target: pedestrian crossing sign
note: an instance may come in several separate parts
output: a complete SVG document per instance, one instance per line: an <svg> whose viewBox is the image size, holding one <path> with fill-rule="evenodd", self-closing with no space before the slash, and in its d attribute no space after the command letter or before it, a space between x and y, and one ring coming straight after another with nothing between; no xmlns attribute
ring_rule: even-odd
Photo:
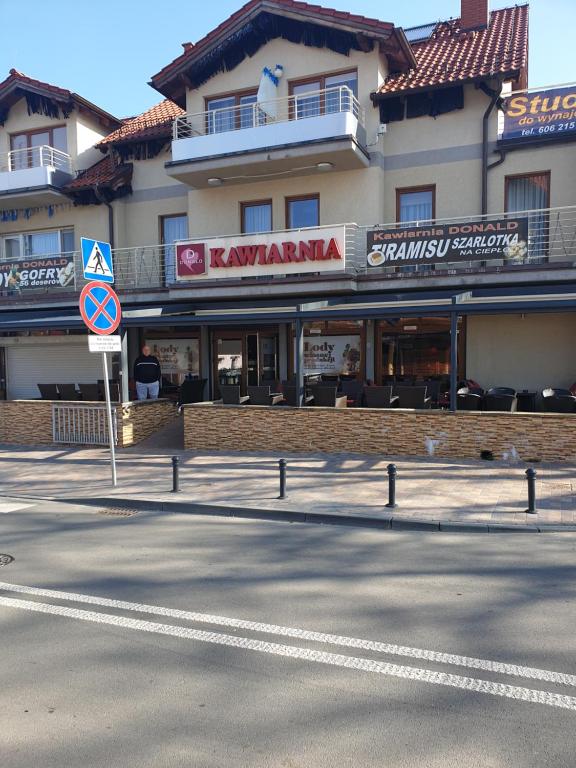
<svg viewBox="0 0 576 768"><path fill-rule="evenodd" d="M87 238L81 238L81 244L84 278L88 280L98 280L105 283L114 283L114 277L111 244Z"/></svg>

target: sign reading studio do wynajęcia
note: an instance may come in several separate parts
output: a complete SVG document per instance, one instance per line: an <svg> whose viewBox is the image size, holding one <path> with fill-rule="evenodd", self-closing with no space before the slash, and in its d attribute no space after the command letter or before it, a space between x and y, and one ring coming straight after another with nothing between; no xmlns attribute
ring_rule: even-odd
<svg viewBox="0 0 576 768"><path fill-rule="evenodd" d="M504 117L503 129L499 139L503 141L554 139L570 138L576 136L576 86L567 86L536 91L515 93L504 99L501 107Z"/></svg>
<svg viewBox="0 0 576 768"><path fill-rule="evenodd" d="M367 232L367 262L370 267L446 263L481 259L485 260L501 258L517 262L522 260L528 255L528 218L512 218L493 221L372 230Z"/></svg>

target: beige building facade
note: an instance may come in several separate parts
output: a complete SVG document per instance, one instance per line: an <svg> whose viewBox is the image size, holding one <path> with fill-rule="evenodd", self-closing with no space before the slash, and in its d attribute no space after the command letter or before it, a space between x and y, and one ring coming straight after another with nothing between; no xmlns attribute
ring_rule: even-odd
<svg viewBox="0 0 576 768"><path fill-rule="evenodd" d="M576 109L549 109L531 134L510 136L509 93L528 92L528 6L491 11L486 0L462 0L461 18L403 31L392 23L279 0L252 0L197 44L185 44L183 53L150 81L165 100L136 118L119 120L75 94L14 72L0 85L0 247L2 310L0 314L0 394L6 399L40 396L37 384L95 378L76 304L83 280L80 238L112 243L116 281L124 311L122 354L113 360L122 400L134 397L131 367L140 345L148 340L161 356L167 393L181 384L186 374L205 381L204 400L220 397L222 385L246 388L316 375L350 377L378 384L428 382L438 406L456 408L457 387L468 383L526 391L525 408L540 408L542 389L570 387L576 382L574 266L576 262L575 137ZM471 228L453 260L393 261L373 255L374 232L443 243L454 225ZM327 227L344 225L339 263L317 260L318 271L282 270L282 260L324 238ZM498 234L509 220L518 220L520 247L476 245L471 240ZM21 277L41 269L56 270L52 279ZM551 87L548 107L571 92ZM253 275L242 271L251 257L262 270ZM500 51L502 38L515 41ZM562 131L537 132L552 125Z"/></svg>

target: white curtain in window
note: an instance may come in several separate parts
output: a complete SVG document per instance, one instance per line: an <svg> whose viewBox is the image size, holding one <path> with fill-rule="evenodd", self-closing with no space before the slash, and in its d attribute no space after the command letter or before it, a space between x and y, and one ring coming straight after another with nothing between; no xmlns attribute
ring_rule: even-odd
<svg viewBox="0 0 576 768"><path fill-rule="evenodd" d="M271 208L270 204L263 204L261 205L254 205L244 206L243 211L244 216L243 229L243 233L253 233L266 232L270 231L272 227Z"/></svg>
<svg viewBox="0 0 576 768"><path fill-rule="evenodd" d="M176 279L175 258L175 247L174 243L179 240L186 240L188 237L188 224L186 215L180 216L171 216L162 219L162 241L165 246L164 258L166 278L166 284L174 283Z"/></svg>
<svg viewBox="0 0 576 768"><path fill-rule="evenodd" d="M400 206L399 214L401 223L431 220L433 217L433 194L431 190L425 191L401 193L400 198Z"/></svg>
<svg viewBox="0 0 576 768"><path fill-rule="evenodd" d="M506 210L511 213L526 211L537 211L529 215L529 255L531 259L542 257L546 255L549 217L544 209L548 208L549 203L548 174L535 174L534 175L508 179L507 189Z"/></svg>
<svg viewBox="0 0 576 768"><path fill-rule="evenodd" d="M60 253L60 231L52 231L50 232L28 234L24 236L25 244L25 252L26 256L42 256Z"/></svg>

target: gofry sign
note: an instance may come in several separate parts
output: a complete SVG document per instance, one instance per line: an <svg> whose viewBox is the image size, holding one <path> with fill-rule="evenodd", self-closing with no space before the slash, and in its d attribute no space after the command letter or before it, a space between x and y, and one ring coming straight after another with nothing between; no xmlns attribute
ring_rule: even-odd
<svg viewBox="0 0 576 768"><path fill-rule="evenodd" d="M339 226L214 238L210 238L200 242L185 241L176 244L177 280L210 279L271 275L294 274L343 270L345 266L345 226Z"/></svg>

